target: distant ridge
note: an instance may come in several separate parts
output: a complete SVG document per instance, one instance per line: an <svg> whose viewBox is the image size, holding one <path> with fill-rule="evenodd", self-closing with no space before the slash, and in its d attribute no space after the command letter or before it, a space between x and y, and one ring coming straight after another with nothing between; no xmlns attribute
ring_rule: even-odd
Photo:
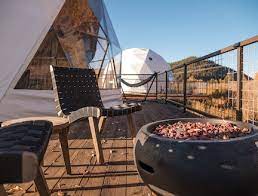
<svg viewBox="0 0 258 196"><path fill-rule="evenodd" d="M230 81L231 80L237 81L237 74L230 74L230 75L227 73L236 73L236 70L233 69L226 66L221 65L211 60L202 60L202 61L189 65L188 66L188 79L190 78L194 80L201 80L207 82L205 81L214 80L224 80L228 78L226 77L231 77ZM173 69L179 65L182 65L199 58L195 56L191 56L184 59L174 62L170 63L171 68ZM178 68L173 71L174 75L173 77L177 80L182 81L183 79L183 68ZM244 79L248 79L248 75L244 74ZM253 80L251 79L249 75L249 80ZM215 68L213 69L208 69L210 68ZM200 70L203 69L203 71Z"/></svg>

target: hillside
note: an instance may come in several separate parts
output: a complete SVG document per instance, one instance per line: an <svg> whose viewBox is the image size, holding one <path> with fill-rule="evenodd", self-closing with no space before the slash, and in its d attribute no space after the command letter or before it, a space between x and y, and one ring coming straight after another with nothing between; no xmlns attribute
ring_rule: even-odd
<svg viewBox="0 0 258 196"><path fill-rule="evenodd" d="M215 62L211 60L204 60L197 63L192 64L188 65L188 71L187 78L193 80L201 80L207 82L205 81L216 80L223 80L227 78L225 77L229 77L228 73L235 73L235 70L232 69L225 66L220 65ZM174 69L176 66L181 65L185 63L187 63L197 58L198 57L192 56L182 59L182 60L170 63L171 67L173 71L173 76L175 80L179 80L179 81L183 80L183 68L180 68ZM230 75L235 78L231 78L231 80L236 80L236 74L230 74Z"/></svg>
<svg viewBox="0 0 258 196"><path fill-rule="evenodd" d="M184 59L170 63L168 64L170 64L172 69L179 65L181 65L189 62L193 60L199 58L195 56L191 56L189 57L188 57Z"/></svg>

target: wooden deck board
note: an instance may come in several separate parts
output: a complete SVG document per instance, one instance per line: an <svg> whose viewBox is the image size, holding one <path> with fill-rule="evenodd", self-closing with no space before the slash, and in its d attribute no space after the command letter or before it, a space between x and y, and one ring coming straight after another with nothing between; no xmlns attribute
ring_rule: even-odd
<svg viewBox="0 0 258 196"><path fill-rule="evenodd" d="M102 141L102 145L104 152L103 152L105 163L105 164L97 164L95 159L91 162L88 168L88 173L81 177L80 188L80 189L75 192L75 195L100 195L104 180L106 172L108 166L106 163L108 163L110 159L110 150L112 149L113 143L113 139L107 139L109 140L104 139L107 137L111 137L113 133L112 127L113 129L112 122L108 119L107 124L105 131L102 133L101 137L103 138Z"/></svg>
<svg viewBox="0 0 258 196"><path fill-rule="evenodd" d="M125 165L126 160L126 135L124 135L125 138L119 134L125 130L121 128L125 125L117 123L124 117L115 117L113 123L115 124L114 129L114 137L118 139L113 141L112 149L109 151L110 157L107 168L106 173L101 192L101 195L121 195L121 196L125 195L126 191L126 176L122 175L120 175L121 173L126 172L126 163Z"/></svg>
<svg viewBox="0 0 258 196"><path fill-rule="evenodd" d="M148 187L145 186L137 172L134 162L133 155L133 144L131 136L127 126L127 119L125 115L124 117L116 117L108 119L104 130L101 135L104 154L105 164L96 164L96 157L91 155L94 150L89 128L88 123L84 121L72 125L69 134L69 145L72 171L72 175L67 175L65 169L63 158L61 151L60 144L56 135L51 139L45 156L43 169L49 188L52 192L52 195L105 195L112 195L116 196L131 195L153 195ZM188 113L183 113L181 109L169 104L149 103L143 104L143 110L134 114L137 131L145 124L153 121L171 118L177 118L192 117L195 115ZM18 195L33 196L39 194L35 191L34 182L19 184L22 190L13 192L13 195ZM14 188L16 184L5 185L7 190Z"/></svg>

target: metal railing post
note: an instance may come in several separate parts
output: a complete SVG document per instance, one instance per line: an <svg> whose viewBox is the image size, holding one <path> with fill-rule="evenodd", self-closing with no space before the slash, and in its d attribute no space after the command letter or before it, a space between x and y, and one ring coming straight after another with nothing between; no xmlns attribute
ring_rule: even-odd
<svg viewBox="0 0 258 196"><path fill-rule="evenodd" d="M236 116L236 120L241 121L243 120L242 107L242 101L243 91L242 93L243 85L242 81L243 79L243 47L241 46L237 48L237 98L236 109L237 111Z"/></svg>
<svg viewBox="0 0 258 196"><path fill-rule="evenodd" d="M184 108L184 112L186 112L187 98L187 66L188 65L184 64L184 73L183 88L183 100L184 98L183 102Z"/></svg>
<svg viewBox="0 0 258 196"><path fill-rule="evenodd" d="M158 100L158 73L156 73L156 100Z"/></svg>
<svg viewBox="0 0 258 196"><path fill-rule="evenodd" d="M168 75L166 70L165 73L165 78L166 76L165 81L165 101L167 101L168 91Z"/></svg>

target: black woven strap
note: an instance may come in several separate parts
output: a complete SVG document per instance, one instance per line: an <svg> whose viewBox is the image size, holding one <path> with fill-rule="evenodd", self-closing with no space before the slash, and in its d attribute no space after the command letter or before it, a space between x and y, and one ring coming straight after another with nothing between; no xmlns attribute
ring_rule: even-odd
<svg viewBox="0 0 258 196"><path fill-rule="evenodd" d="M95 73L93 69L70 68L64 67L52 67L51 65L50 70L52 78L53 88L55 97L55 101L57 105L57 111L59 116L68 116L73 112L85 107L97 107L102 108L103 106L99 89L98 84Z"/></svg>
<svg viewBox="0 0 258 196"><path fill-rule="evenodd" d="M132 84L131 84L127 82L123 79L121 77L121 82L127 86L132 87L137 87L142 86L149 82L150 81L155 77L156 77L157 73L156 72L149 77L145 79L138 83Z"/></svg>
<svg viewBox="0 0 258 196"><path fill-rule="evenodd" d="M52 123L47 121L26 121L28 122L19 123L0 128L0 184L9 183L18 183L27 182L35 179L39 165L43 158L49 141L50 136L52 132Z"/></svg>

